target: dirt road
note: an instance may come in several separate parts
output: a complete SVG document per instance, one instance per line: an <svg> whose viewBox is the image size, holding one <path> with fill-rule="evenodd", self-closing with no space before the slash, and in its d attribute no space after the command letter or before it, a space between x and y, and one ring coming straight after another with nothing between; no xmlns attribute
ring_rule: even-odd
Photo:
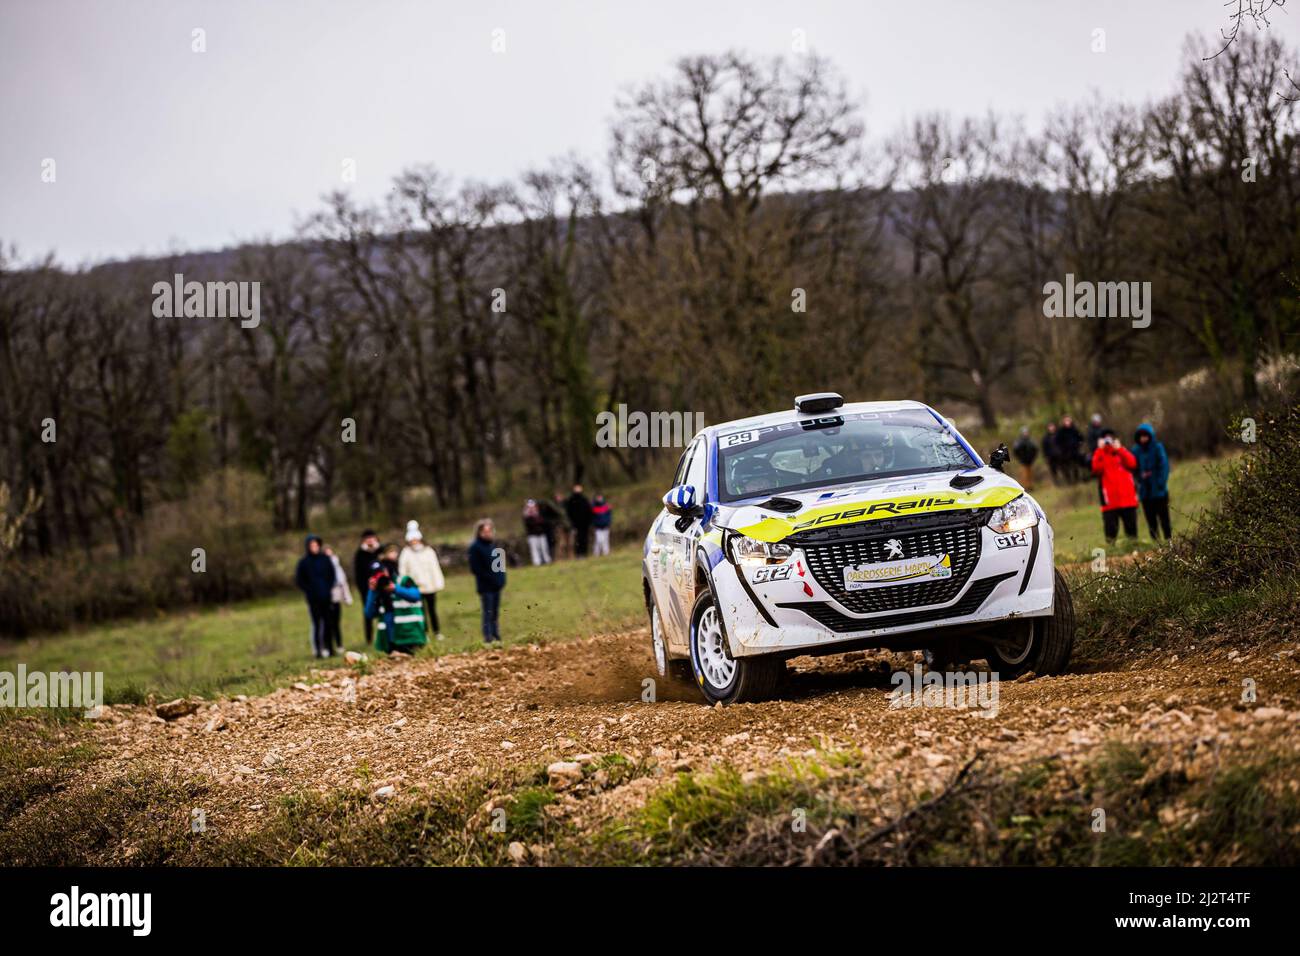
<svg viewBox="0 0 1300 956"><path fill-rule="evenodd" d="M702 706L691 688L658 686L657 703L643 702L643 680L652 673L647 634L639 631L587 640L427 659L370 661L363 676L348 670L314 671L308 680L264 697L206 703L191 715L164 722L148 707L112 707L94 730L101 754L78 782L83 787L146 767L169 780L207 779L209 826L255 827L277 796L305 790L363 789L383 799L500 768L533 767L615 753L655 770L616 787L579 787L564 793L555 811L595 819L635 807L676 772L728 763L743 772L767 769L789 758L850 749L877 760L882 779L912 794L940 788L978 751L992 762L1015 764L1054 755L1066 766L1094 757L1107 741L1158 743L1190 774L1212 773L1226 751L1238 758L1256 748L1300 748L1297 645L1292 637L1243 654L1223 646L1184 647L1181 654L1114 655L1111 664L1081 659L1074 674L1000 684L996 715L945 707L891 708L891 672L913 666L909 657L862 654L791 662L792 676L783 700L722 708ZM1242 702L1245 679L1255 680L1257 702Z"/></svg>

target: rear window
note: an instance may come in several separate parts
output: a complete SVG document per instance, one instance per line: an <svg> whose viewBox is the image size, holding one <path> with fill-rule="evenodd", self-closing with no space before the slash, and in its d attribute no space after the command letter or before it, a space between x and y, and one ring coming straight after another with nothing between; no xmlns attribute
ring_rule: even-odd
<svg viewBox="0 0 1300 956"><path fill-rule="evenodd" d="M721 501L732 501L762 495L771 495L880 478L897 477L971 468L978 466L960 442L927 411L907 409L895 412L865 413L819 419L813 422L794 422L719 436L719 485Z"/></svg>

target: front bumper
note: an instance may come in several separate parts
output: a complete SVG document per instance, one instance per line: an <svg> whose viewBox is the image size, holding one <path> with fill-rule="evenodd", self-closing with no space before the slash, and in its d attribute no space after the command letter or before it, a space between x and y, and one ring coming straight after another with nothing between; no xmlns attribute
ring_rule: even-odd
<svg viewBox="0 0 1300 956"><path fill-rule="evenodd" d="M998 536L986 526L980 527L979 557L954 596L941 602L864 613L847 605L863 602L842 592L832 593L810 570L807 556L801 547L782 565L745 566L721 559L711 570L712 584L733 656L819 650L841 644L869 645L874 637L885 647L895 635L921 635L936 628L977 627L1011 618L1050 616L1053 612L1054 580L1052 530L1044 519L1026 534L1024 545L998 548ZM772 572L760 568L790 567L781 580L771 581Z"/></svg>

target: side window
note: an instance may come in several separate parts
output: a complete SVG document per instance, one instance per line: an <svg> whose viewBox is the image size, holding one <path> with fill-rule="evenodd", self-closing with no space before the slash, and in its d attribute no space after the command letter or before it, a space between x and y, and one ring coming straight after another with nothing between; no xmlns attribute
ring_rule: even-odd
<svg viewBox="0 0 1300 956"><path fill-rule="evenodd" d="M695 487L696 501L701 503L705 500L707 492L707 469L708 455L707 442L703 439L699 439L694 443L692 456L688 466L684 483Z"/></svg>
<svg viewBox="0 0 1300 956"><path fill-rule="evenodd" d="M680 458L672 480L672 487L685 483L685 477L690 457L695 445L689 445Z"/></svg>

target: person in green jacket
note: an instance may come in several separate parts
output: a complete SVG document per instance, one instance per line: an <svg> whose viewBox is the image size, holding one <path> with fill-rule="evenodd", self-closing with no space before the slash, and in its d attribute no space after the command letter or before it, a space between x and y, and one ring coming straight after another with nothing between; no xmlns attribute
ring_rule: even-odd
<svg viewBox="0 0 1300 956"><path fill-rule="evenodd" d="M408 575L395 582L389 570L385 567L371 577L366 603L366 616L378 620L374 645L377 651L388 653L394 651L412 654L427 642L423 600L418 588Z"/></svg>

